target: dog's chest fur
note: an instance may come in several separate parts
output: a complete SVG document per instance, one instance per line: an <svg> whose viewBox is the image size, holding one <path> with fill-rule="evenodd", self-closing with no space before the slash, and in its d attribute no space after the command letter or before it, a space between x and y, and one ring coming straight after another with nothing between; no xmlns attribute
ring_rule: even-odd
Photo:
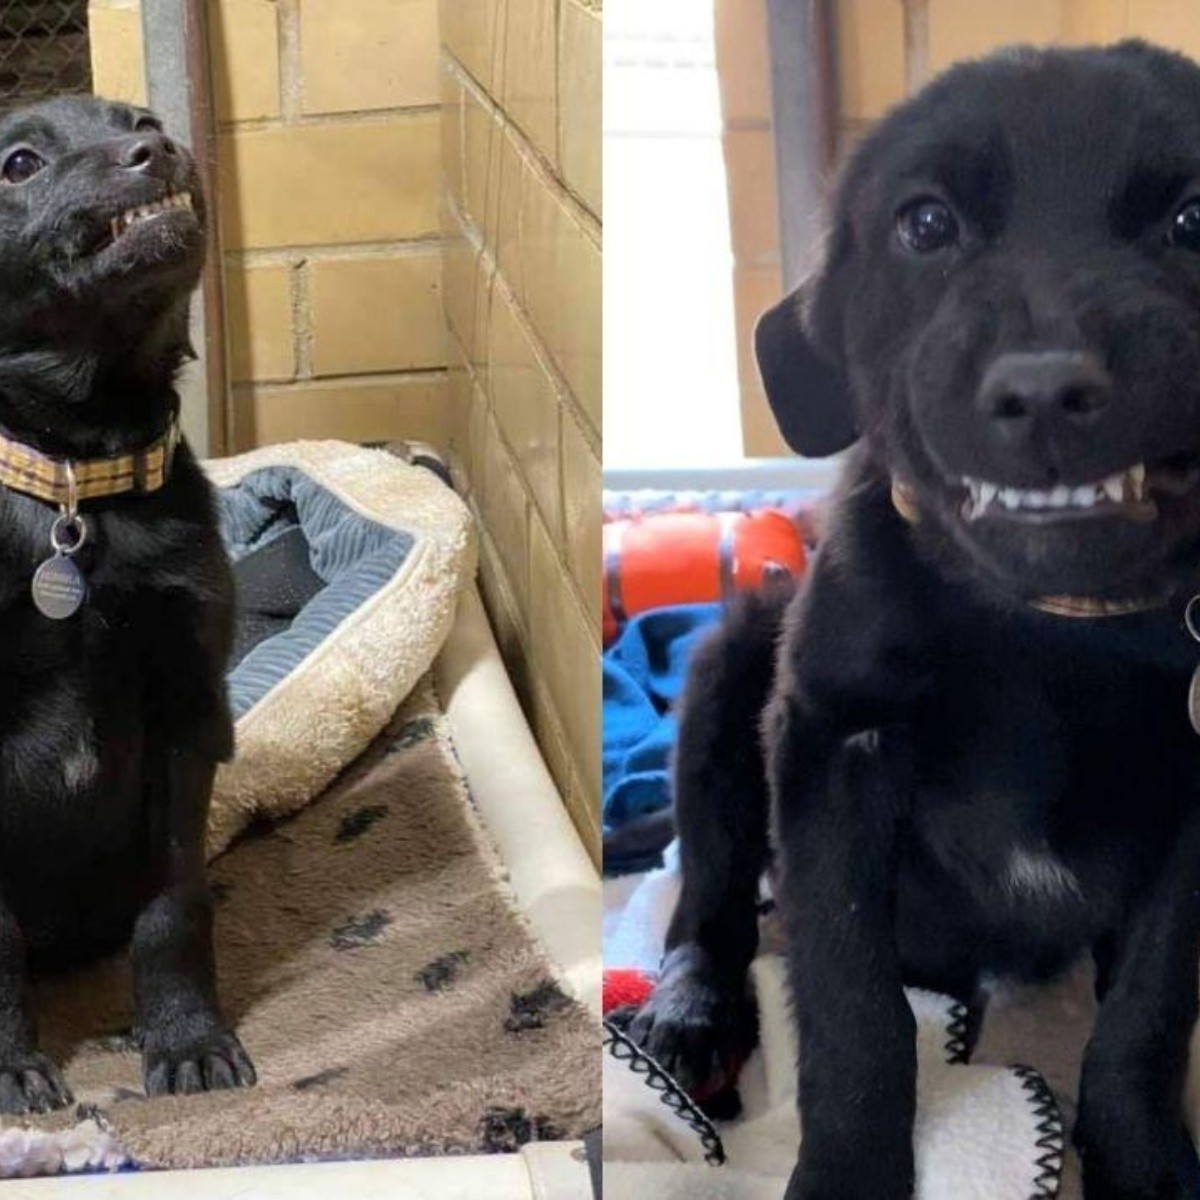
<svg viewBox="0 0 1200 1200"><path fill-rule="evenodd" d="M916 867L943 899L969 908L974 926L988 932L980 945L997 973L1043 975L1070 960L1115 918L1145 869L1168 847L1182 816L1181 801L1200 784L1200 738L1191 730L1186 713L1187 674L1176 667L1133 665L1117 647L1092 644L1086 636L1067 651L1048 656L1026 640L1017 654L994 645L988 656L966 655L945 671L936 696L920 708L912 729L915 768L912 801ZM1181 641L1180 667L1191 650ZM1130 864L1132 846L1144 860Z"/></svg>
<svg viewBox="0 0 1200 1200"><path fill-rule="evenodd" d="M150 808L161 785L152 727L164 700L158 692L173 649L195 631L171 628L172 615L163 598L200 589L207 560L195 552L195 580L189 580L189 554L179 544L201 545L206 540L203 522L175 497L151 496L130 499L127 506L87 513L88 541L78 558L88 584L88 595L77 614L59 622L42 617L30 602L32 570L50 554L49 529L55 511L33 500L5 494L0 546L0 617L7 634L0 642L0 884L32 942L51 944L68 937L83 914L96 918L88 941L119 940L150 879L146 848Z"/></svg>

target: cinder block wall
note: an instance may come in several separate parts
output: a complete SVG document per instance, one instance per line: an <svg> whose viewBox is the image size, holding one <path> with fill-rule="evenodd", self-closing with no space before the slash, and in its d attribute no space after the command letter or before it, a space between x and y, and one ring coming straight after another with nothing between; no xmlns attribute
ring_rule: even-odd
<svg viewBox="0 0 1200 1200"><path fill-rule="evenodd" d="M446 447L450 428L441 295L441 251L438 216L440 161L437 0L210 0L209 13L219 127L218 187L226 251L226 301L232 378L231 445L236 450L291 438L333 436L359 441L408 436ZM90 0L90 26L95 87L102 95L145 100L139 0Z"/></svg>
<svg viewBox="0 0 1200 1200"><path fill-rule="evenodd" d="M600 5L598 0L442 0L442 131L446 172L442 209L450 384L455 425L452 435L455 468L480 516L483 535L482 574L486 603L527 712L579 829L598 856L600 686L599 655L601 322L600 191Z"/></svg>

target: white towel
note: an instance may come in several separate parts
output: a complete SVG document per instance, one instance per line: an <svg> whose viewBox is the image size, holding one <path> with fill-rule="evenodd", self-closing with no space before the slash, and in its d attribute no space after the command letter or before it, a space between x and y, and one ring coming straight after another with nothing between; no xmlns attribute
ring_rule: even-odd
<svg viewBox="0 0 1200 1200"><path fill-rule="evenodd" d="M1044 1066L1056 1085L1073 1095L1080 1051L1094 1012L1086 973L1081 972L1053 988L1024 991L1003 997L990 1012L972 1065L952 1062L962 1008L943 996L912 990L907 994L918 1025L918 1113L914 1135L918 1200L1068 1200L1079 1195L1075 1165L1065 1153L1064 1121L1053 1093L1037 1067ZM795 1107L795 1033L785 992L783 966L777 955L765 954L753 965L752 979L759 1007L761 1043L739 1080L744 1112L738 1120L714 1127L726 1160L720 1169L705 1165L706 1147L694 1109L679 1115L644 1083L652 1069L641 1063L639 1075L630 1070L627 1047L605 1056L605 1186L611 1200L639 1200L646 1195L731 1200L779 1200L795 1161L801 1133ZM655 970L679 885L674 863L632 886L626 881L608 884L605 964Z"/></svg>

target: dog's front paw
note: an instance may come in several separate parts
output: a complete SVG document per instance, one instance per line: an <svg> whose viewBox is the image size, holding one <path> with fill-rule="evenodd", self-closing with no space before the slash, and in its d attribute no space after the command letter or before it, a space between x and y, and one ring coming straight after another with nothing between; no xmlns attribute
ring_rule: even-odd
<svg viewBox="0 0 1200 1200"><path fill-rule="evenodd" d="M1200 1159L1191 1138L1182 1127L1152 1135L1134 1134L1139 1123L1131 1121L1108 1136L1102 1136L1082 1124L1076 1128L1075 1138L1081 1159L1085 1200L1200 1200Z"/></svg>
<svg viewBox="0 0 1200 1200"><path fill-rule="evenodd" d="M757 1015L753 1001L744 985L740 989L717 983L692 961L675 952L654 994L641 1009L626 1014L623 1023L628 1036L660 1064L688 1094L702 1101L732 1088L740 1068L757 1043Z"/></svg>
<svg viewBox="0 0 1200 1200"><path fill-rule="evenodd" d="M73 1097L56 1065L45 1055L37 1051L0 1053L0 1112L12 1114L45 1113L71 1103Z"/></svg>
<svg viewBox="0 0 1200 1200"><path fill-rule="evenodd" d="M790 1179L784 1200L909 1200L912 1195L911 1169L889 1170L877 1161L872 1161L869 1152L855 1156L852 1166L842 1170L816 1169L802 1156Z"/></svg>
<svg viewBox="0 0 1200 1200"><path fill-rule="evenodd" d="M202 1024L200 1028L185 1022L159 1030L146 1032L143 1043L143 1059L145 1088L148 1095L187 1094L237 1087L247 1087L256 1083L256 1071L235 1033L217 1024Z"/></svg>

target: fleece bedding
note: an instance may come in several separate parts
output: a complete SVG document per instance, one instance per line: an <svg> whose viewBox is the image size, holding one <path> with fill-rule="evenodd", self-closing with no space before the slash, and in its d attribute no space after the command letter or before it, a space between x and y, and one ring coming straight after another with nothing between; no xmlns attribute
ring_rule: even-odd
<svg viewBox="0 0 1200 1200"><path fill-rule="evenodd" d="M469 510L435 472L389 452L334 441L287 443L205 465L217 489L222 534L234 568L238 617L228 688L236 726L236 757L218 770L210 819L209 852L214 856L253 820L282 817L309 802L368 745L432 663L452 625L458 598L475 574L476 536Z"/></svg>

